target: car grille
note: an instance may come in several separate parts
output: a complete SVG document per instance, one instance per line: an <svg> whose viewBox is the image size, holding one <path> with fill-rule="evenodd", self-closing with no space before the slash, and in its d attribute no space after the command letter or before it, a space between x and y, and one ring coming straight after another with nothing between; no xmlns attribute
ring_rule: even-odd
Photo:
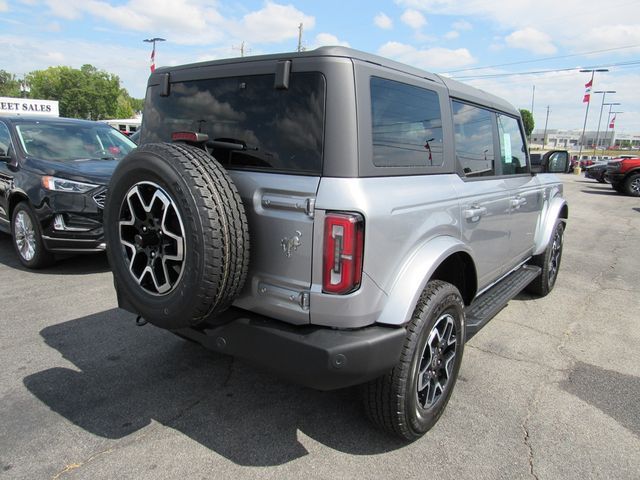
<svg viewBox="0 0 640 480"><path fill-rule="evenodd" d="M93 198L95 202L100 208L104 209L104 208L106 197L107 190L104 190L94 195Z"/></svg>

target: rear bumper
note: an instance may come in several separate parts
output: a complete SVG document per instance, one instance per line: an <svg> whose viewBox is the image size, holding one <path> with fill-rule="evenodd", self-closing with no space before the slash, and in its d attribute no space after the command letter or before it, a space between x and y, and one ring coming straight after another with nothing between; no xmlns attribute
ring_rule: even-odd
<svg viewBox="0 0 640 480"><path fill-rule="evenodd" d="M311 326L295 326L237 309L231 309L228 313L236 318L223 325L180 329L173 332L194 341L211 350L241 358L260 367L267 369L292 382L320 390L333 390L363 383L385 374L398 362L405 338L405 329L372 326L356 330L340 330Z"/></svg>

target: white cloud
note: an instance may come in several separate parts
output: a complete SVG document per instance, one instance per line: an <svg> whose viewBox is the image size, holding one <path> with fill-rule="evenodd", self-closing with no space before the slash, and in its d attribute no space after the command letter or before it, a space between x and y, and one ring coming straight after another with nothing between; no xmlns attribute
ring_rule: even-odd
<svg viewBox="0 0 640 480"><path fill-rule="evenodd" d="M350 44L348 42L339 40L337 36L327 33L319 33L315 38L314 44L312 48L315 48L323 46L339 46L350 47Z"/></svg>
<svg viewBox="0 0 640 480"><path fill-rule="evenodd" d="M291 4L285 5L267 1L261 9L249 12L239 19L227 18L222 15L215 2L205 2L190 0L130 0L122 4L112 4L102 0L85 0L81 2L70 2L66 0L44 0L53 16L73 21L87 14L124 29L141 32L151 32L174 43L185 45L196 45L209 44L231 37L238 38L254 43L275 43L296 37L298 24L303 22L305 31L315 27L315 18L305 14Z"/></svg>
<svg viewBox="0 0 640 480"><path fill-rule="evenodd" d="M524 49L536 54L543 54L548 55L556 53L557 49L552 42L550 36L533 28L529 27L524 29L518 30L505 37L505 41L508 47L515 48Z"/></svg>
<svg viewBox="0 0 640 480"><path fill-rule="evenodd" d="M622 5L615 6L615 10L608 14L604 11L600 0L565 0L561 2L554 0L520 0L508 2L482 2L475 0L394 0L402 8L414 9L434 15L448 15L472 18L476 21L487 20L505 30L522 30L533 27L548 35L554 45L566 46L578 52L604 49L603 45L615 47L638 44L640 33L640 2L626 2ZM580 28L568 28L569 21Z"/></svg>
<svg viewBox="0 0 640 480"><path fill-rule="evenodd" d="M459 31L465 31L473 29L473 25L469 22L465 20L460 20L453 23L452 26L453 29Z"/></svg>
<svg viewBox="0 0 640 480"><path fill-rule="evenodd" d="M384 13L380 11L374 18L374 24L380 28L383 29L392 29L393 27L393 22L391 18Z"/></svg>
<svg viewBox="0 0 640 480"><path fill-rule="evenodd" d="M307 15L291 5L282 5L271 2L267 2L263 9L245 15L239 25L240 30L233 32L240 38L244 38L255 43L263 42L267 43L274 42L278 42L297 37L298 33L298 24L303 22L303 27L305 31L313 29L315 25L315 17Z"/></svg>
<svg viewBox="0 0 640 480"><path fill-rule="evenodd" d="M463 67L475 63L475 60L469 51L465 48L455 49L450 49L438 47L425 49L418 49L410 45L404 44L397 42L388 42L379 49L378 53L383 56L388 57L413 66L427 70L442 70Z"/></svg>
<svg viewBox="0 0 640 480"><path fill-rule="evenodd" d="M453 30L448 32L444 35L444 38L448 40L451 40L459 38L460 35L458 31Z"/></svg>
<svg viewBox="0 0 640 480"><path fill-rule="evenodd" d="M0 0L0 12L5 12L9 10L7 2L4 0Z"/></svg>
<svg viewBox="0 0 640 480"><path fill-rule="evenodd" d="M401 19L402 21L409 26L414 29L418 29L422 27L427 24L425 17L419 11L412 9L408 9L402 14Z"/></svg>

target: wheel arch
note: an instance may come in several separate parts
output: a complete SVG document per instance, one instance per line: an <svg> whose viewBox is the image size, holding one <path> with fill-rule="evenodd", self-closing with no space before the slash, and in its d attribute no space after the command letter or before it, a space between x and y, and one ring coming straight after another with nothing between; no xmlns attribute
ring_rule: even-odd
<svg viewBox="0 0 640 480"><path fill-rule="evenodd" d="M8 217L12 222L13 213L16 206L23 201L25 201L29 204L31 203L27 194L21 191L14 191L9 198L8 207Z"/></svg>
<svg viewBox="0 0 640 480"><path fill-rule="evenodd" d="M456 238L448 236L440 236L426 242L406 261L396 278L388 295L387 301L378 319L378 323L392 325L404 325L410 320L418 300L428 281L437 279L451 283L459 289L466 305L471 302L477 292L477 273L471 250L463 242Z"/></svg>
<svg viewBox="0 0 640 480"><path fill-rule="evenodd" d="M543 209L539 226L537 229L535 239L535 246L533 255L538 255L544 252L552 236L556 220L559 219L566 225L569 214L569 209L566 201L563 197L557 196L551 199L547 208Z"/></svg>

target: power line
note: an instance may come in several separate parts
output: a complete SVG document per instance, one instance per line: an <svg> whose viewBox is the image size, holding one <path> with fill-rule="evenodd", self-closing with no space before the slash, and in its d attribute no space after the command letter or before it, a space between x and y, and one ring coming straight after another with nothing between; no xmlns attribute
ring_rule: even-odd
<svg viewBox="0 0 640 480"><path fill-rule="evenodd" d="M540 58L539 59L519 61L500 64L485 66L480 66L448 71L447 73L455 73L499 67L516 65L530 63L543 62L543 61L560 59L592 55L607 52L625 49L640 47L640 43L635 45L632 45L605 49L566 55Z"/></svg>
<svg viewBox="0 0 640 480"><path fill-rule="evenodd" d="M549 69L533 71L497 73L493 74L476 75L456 76L450 77L459 80L465 80L487 78L496 78L513 76L524 75L537 75L549 73L555 73L572 71L576 71L585 68L591 69L596 68L619 67L623 68L631 66L640 65L640 60L635 60L635 61L615 63L584 67L576 67L553 69Z"/></svg>

